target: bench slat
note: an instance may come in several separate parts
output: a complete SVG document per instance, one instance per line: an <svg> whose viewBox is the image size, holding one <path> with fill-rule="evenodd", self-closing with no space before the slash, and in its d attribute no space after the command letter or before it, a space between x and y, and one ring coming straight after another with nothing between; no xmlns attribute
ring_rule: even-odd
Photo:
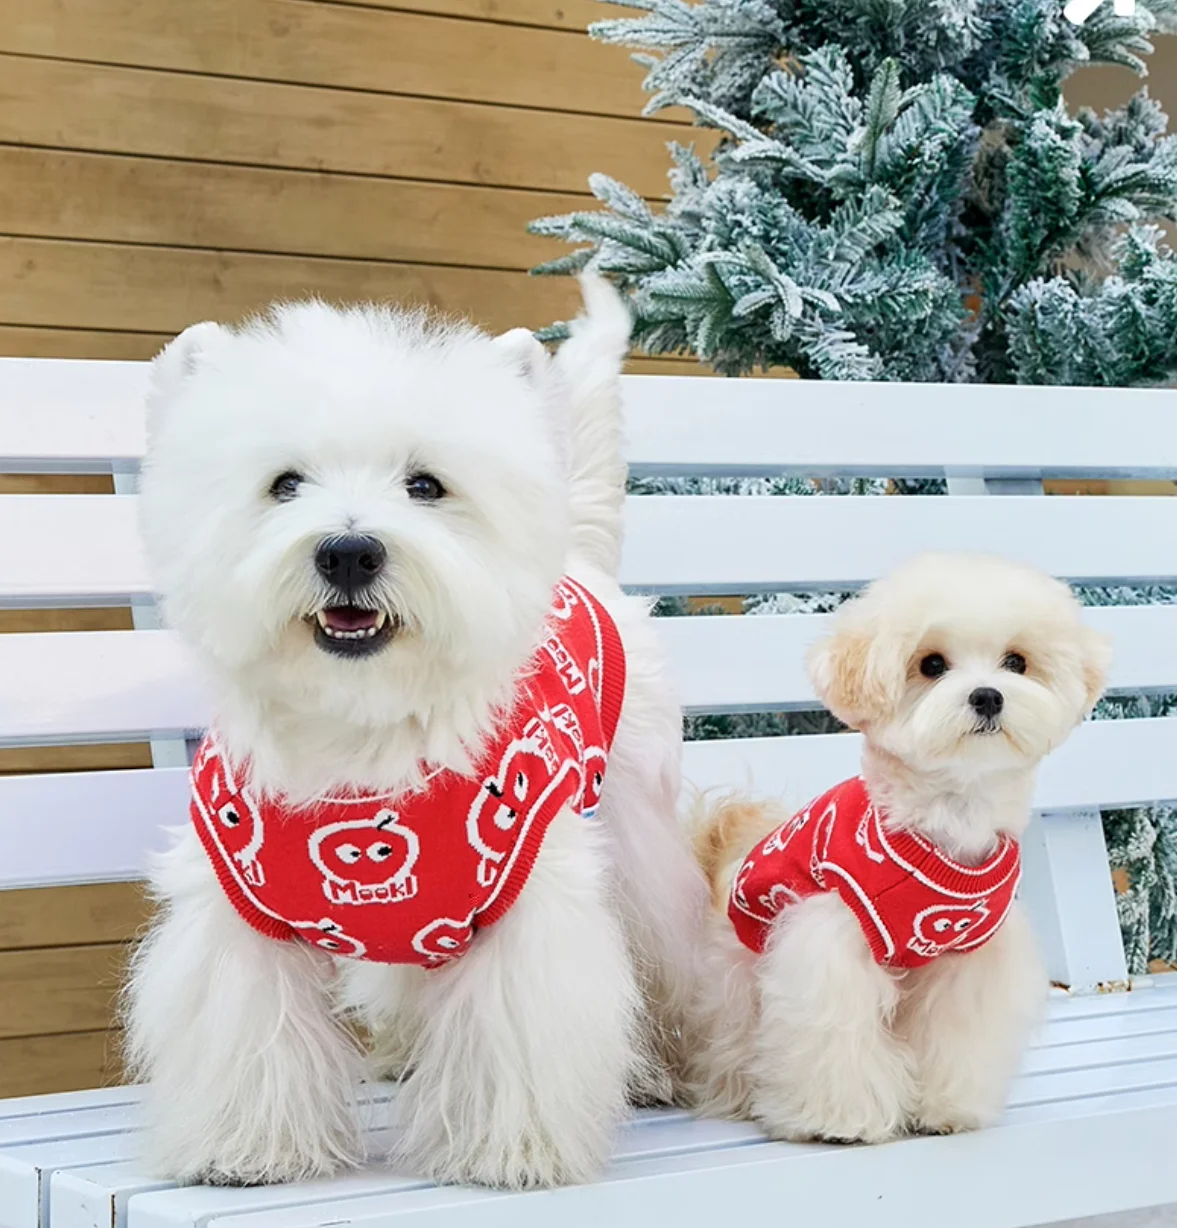
<svg viewBox="0 0 1177 1228"><path fill-rule="evenodd" d="M726 381L720 390L690 376L630 376L623 379L629 460L633 473L907 477L968 476L996 478L1174 476L1177 463L1177 393L1171 391L1007 386L791 381Z"/></svg>
<svg viewBox="0 0 1177 1228"><path fill-rule="evenodd" d="M626 508L627 537L622 567L623 583L659 593L735 593L778 590L844 590L873 579L922 550L996 552L1081 584L1160 580L1176 574L1177 499L1146 498L939 497L865 498L841 497L704 497L631 497Z"/></svg>
<svg viewBox="0 0 1177 1228"><path fill-rule="evenodd" d="M44 1094L0 1100L0 1122L20 1118L32 1119L52 1114L131 1103L138 1099L138 1091L131 1087L117 1087Z"/></svg>
<svg viewBox="0 0 1177 1228"><path fill-rule="evenodd" d="M0 1148L0 1224L5 1228L48 1228L50 1221L48 1216L50 1188L53 1173L67 1166L83 1170L84 1166L126 1159L133 1154L136 1146L133 1134L123 1132L96 1136L70 1138L48 1142L24 1144Z"/></svg>
<svg viewBox="0 0 1177 1228"><path fill-rule="evenodd" d="M201 672L178 637L167 631L135 631L13 634L0 637L0 745L50 745L73 742L143 741L157 734L195 733L208 725L212 706Z"/></svg>
<svg viewBox="0 0 1177 1228"><path fill-rule="evenodd" d="M1045 760L1038 774L1033 806L1041 811L1117 808L1177 800L1177 717L1139 720L1089 722L1080 727L1061 748ZM685 749L684 770L691 782L706 788L740 787L744 783L758 791L778 795L798 807L833 783L856 772L862 744L859 735L836 734L784 738L737 739L690 743Z"/></svg>
<svg viewBox="0 0 1177 1228"><path fill-rule="evenodd" d="M622 581L631 587L665 593L735 593L759 591L855 588L923 549L1001 552L1068 579L1091 584L1166 580L1176 575L1177 499L1125 498L933 497L881 498L796 497L637 497L629 499ZM135 496L69 495L13 495L0 497L0 606L117 605L150 592L135 522Z"/></svg>
<svg viewBox="0 0 1177 1228"><path fill-rule="evenodd" d="M161 631L14 634L0 637L0 746L143 740L160 735L195 735L210 723L211 700L199 670L175 635ZM659 630L668 646L677 692L688 712L725 712L811 709L818 706L803 665L806 647L829 628L829 616L675 617L659 621ZM1111 691L1177 689L1177 605L1088 609L1087 620L1115 638L1116 653L1110 680Z"/></svg>
<svg viewBox="0 0 1177 1228"><path fill-rule="evenodd" d="M137 468L146 444L144 400L148 385L148 365L141 362L0 358L0 472L107 472Z"/></svg>
<svg viewBox="0 0 1177 1228"><path fill-rule="evenodd" d="M622 381L631 465L636 473L792 473L808 476L837 476L1150 477L1177 477L1177 394L1168 390L1115 389L870 383L729 381L721 386L722 413L716 413L717 387L713 382L678 376L625 376ZM145 446L142 400L147 386L147 364L121 361L0 359L0 472L103 472L136 464Z"/></svg>
<svg viewBox="0 0 1177 1228"><path fill-rule="evenodd" d="M167 848L166 826L185 823L188 811L187 769L168 769L0 776L0 848L5 849L0 865L0 889L140 879L150 854ZM36 841L28 838L32 831L39 833Z"/></svg>
<svg viewBox="0 0 1177 1228"><path fill-rule="evenodd" d="M7 852L0 866L0 888L141 878L147 854L167 845L163 827L187 822L187 774L184 768L163 769L0 777L0 844ZM1177 721L1176 717L1144 720L1087 722L1041 767L1034 802L1036 809L1053 811L1104 808L1177 800ZM861 748L858 734L688 742L684 754L685 779L699 788L748 788L780 797L795 808L856 771ZM44 838L35 842L25 838L32 816Z"/></svg>

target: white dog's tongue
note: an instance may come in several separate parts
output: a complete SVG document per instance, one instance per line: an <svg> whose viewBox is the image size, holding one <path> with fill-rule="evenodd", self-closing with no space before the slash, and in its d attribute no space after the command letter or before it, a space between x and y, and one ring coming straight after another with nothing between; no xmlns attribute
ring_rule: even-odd
<svg viewBox="0 0 1177 1228"><path fill-rule="evenodd" d="M327 628L334 631L343 632L361 631L377 627L381 620L378 611L366 610L351 606L339 606L325 608L321 613L321 620Z"/></svg>

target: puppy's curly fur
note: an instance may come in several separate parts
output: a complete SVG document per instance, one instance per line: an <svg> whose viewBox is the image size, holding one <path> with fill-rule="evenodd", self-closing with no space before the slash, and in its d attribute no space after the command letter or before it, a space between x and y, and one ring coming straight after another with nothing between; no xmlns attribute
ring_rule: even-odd
<svg viewBox="0 0 1177 1228"><path fill-rule="evenodd" d="M699 1040L690 1065L696 1100L703 1112L757 1119L775 1138L883 1141L905 1130L949 1132L990 1124L1001 1111L1026 1038L1043 1005L1047 983L1026 921L1017 905L989 943L965 954L946 954L922 967L896 973L875 962L856 918L835 893L812 896L780 911L763 955L741 945L726 914L733 878L750 850L790 816L778 803L731 795L701 806L695 822L695 854L711 885L711 904L695 1011ZM864 734L863 778L892 829L916 831L965 864L983 862L1002 833L1018 837L1028 822L1035 767L1092 708L1102 688L1110 651L1103 637L1082 624L1078 604L1066 586L1023 566L995 558L929 555L913 560L840 609L831 636L816 645L809 664L817 693L838 717ZM968 697L978 687L998 688L1005 700L998 720L980 723ZM933 678L920 669L929 656L943 658Z"/></svg>

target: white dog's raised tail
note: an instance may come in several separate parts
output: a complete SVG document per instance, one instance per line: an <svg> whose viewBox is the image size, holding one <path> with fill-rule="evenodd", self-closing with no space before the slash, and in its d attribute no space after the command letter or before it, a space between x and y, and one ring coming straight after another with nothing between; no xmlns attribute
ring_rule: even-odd
<svg viewBox="0 0 1177 1228"><path fill-rule="evenodd" d="M626 470L623 458L619 377L627 350L632 324L630 313L617 291L598 274L586 273L580 279L585 311L571 324L571 335L556 354L555 369L566 402L572 534L570 552L611 575L617 575L620 558Z"/></svg>

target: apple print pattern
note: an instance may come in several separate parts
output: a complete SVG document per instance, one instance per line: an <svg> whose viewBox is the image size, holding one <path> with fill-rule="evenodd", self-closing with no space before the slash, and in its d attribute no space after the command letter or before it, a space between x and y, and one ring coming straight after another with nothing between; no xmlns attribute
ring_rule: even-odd
<svg viewBox="0 0 1177 1228"><path fill-rule="evenodd" d="M1012 838L1002 835L993 854L977 867L955 862L928 840L912 832L888 830L883 813L872 804L864 782L856 777L835 787L776 829L750 852L735 875L727 912L740 940L752 950L762 953L774 922L784 910L813 895L834 890L855 915L876 961L891 968L914 968L948 953L963 953L981 946L997 931L1011 908L1020 876L1020 848Z"/></svg>

